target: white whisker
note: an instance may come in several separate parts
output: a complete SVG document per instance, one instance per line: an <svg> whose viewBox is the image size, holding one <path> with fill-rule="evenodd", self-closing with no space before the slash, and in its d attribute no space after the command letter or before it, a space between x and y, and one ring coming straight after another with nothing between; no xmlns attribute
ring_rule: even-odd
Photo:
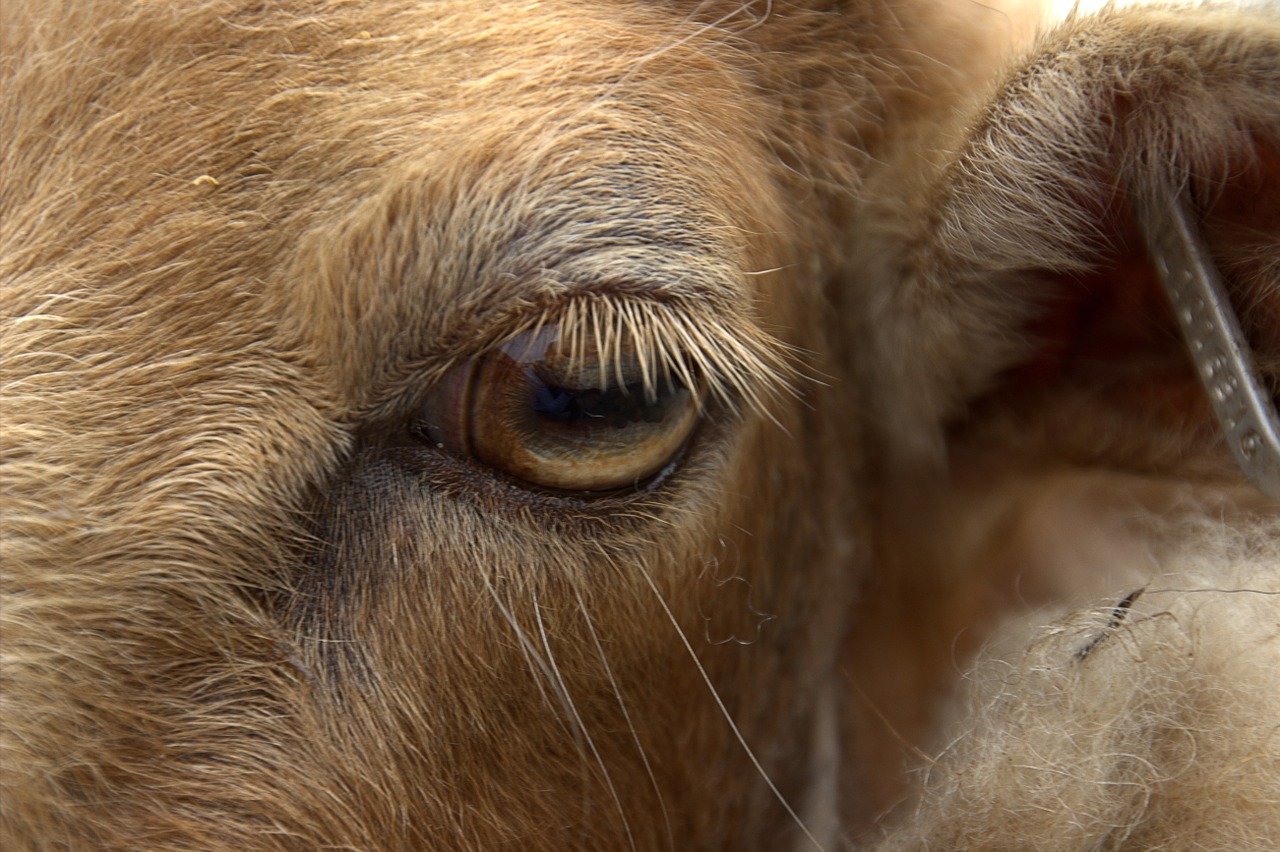
<svg viewBox="0 0 1280 852"><path fill-rule="evenodd" d="M762 765L731 715L679 623L644 565L638 563L637 566L675 630L720 711L743 750L757 772L774 796L807 839L819 850L825 849L783 795Z"/></svg>
<svg viewBox="0 0 1280 852"><path fill-rule="evenodd" d="M575 585L575 593L579 606L579 610L587 627L609 682L637 749L640 758L656 795L662 814L668 842L668 849L675 849L673 830L660 786L648 758L636 727L633 722L598 635L590 616L580 590Z"/></svg>
<svg viewBox="0 0 1280 852"><path fill-rule="evenodd" d="M491 582L486 577L485 584L487 590L515 635L524 654L534 681L545 703L554 716L574 739L585 758L585 751L582 745L580 733L569 726L565 721L573 715L564 695L555 689L558 685L547 662L543 659L534 644L508 607L501 600ZM553 703L543 679L556 691L557 701ZM557 710L557 702L563 715Z"/></svg>
<svg viewBox="0 0 1280 852"><path fill-rule="evenodd" d="M549 643L536 592L531 590L530 594L533 604L535 617L542 643L558 693L563 699L572 717L594 758L617 809L631 849L636 850L635 841L622 803L607 767L570 695L561 675Z"/></svg>

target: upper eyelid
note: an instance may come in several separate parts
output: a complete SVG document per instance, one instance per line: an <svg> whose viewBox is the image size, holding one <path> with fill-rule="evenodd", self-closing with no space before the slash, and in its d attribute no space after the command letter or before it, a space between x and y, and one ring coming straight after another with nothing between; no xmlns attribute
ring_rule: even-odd
<svg viewBox="0 0 1280 852"><path fill-rule="evenodd" d="M667 301L594 293L565 299L538 311L521 313L490 325L488 334L457 334L458 343L450 350L411 363L375 400L368 410L368 420L392 419L412 410L426 388L439 381L453 367L497 349L526 332L555 327L573 359L594 359L598 353L606 354L605 362L578 363L579 369L599 369L609 375L614 367L607 357L628 347L641 361L679 377L688 386L733 405L742 405L768 416L779 394L794 394L794 383L800 374L792 348L766 333L740 311L699 299Z"/></svg>
<svg viewBox="0 0 1280 852"><path fill-rule="evenodd" d="M711 394L760 402L787 387L794 372L786 347L724 304L711 305L702 300L661 300L594 294L567 299L552 309L533 315L489 350L498 347L526 332L555 328L571 369L586 371L597 368L606 382L624 356L634 357L641 365L680 376L690 388L704 382Z"/></svg>

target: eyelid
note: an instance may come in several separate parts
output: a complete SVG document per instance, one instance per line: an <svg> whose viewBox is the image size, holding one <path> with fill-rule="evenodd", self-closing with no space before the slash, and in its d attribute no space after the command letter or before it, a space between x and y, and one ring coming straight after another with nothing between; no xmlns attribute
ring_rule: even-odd
<svg viewBox="0 0 1280 852"><path fill-rule="evenodd" d="M554 346L559 352L540 368L541 378L551 384L606 388L610 382L629 384L639 373L648 402L653 402L664 377L679 380L691 392L699 413L714 399L720 412L733 417L750 412L777 423L774 408L783 395L797 396L797 350L766 333L745 311L747 306L725 299L700 298L693 300L641 298L614 292L594 292L563 300L534 316L510 314L499 324L520 329L503 335L479 335L471 358L432 373L430 388L398 381L399 412L407 402L415 406L409 428L420 439L460 456L474 457L472 435L465 418L476 406L468 378L481 362L497 353L527 359Z"/></svg>
<svg viewBox="0 0 1280 852"><path fill-rule="evenodd" d="M745 311L746 305L702 299L693 301L598 297L577 298L565 304L555 317L560 343L570 362L582 362L585 355L597 353L602 382L609 371L617 381L628 349L639 356L637 363L648 385L656 384L656 375L646 372L652 369L680 378L691 388L734 406L744 404L767 417L769 405L780 394L794 393L792 382L796 377L795 350L768 334ZM584 381L589 372L584 363Z"/></svg>

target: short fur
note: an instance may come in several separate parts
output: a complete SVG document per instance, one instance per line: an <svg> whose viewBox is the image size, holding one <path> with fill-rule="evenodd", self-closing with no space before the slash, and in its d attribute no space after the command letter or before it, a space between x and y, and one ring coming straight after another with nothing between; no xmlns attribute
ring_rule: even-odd
<svg viewBox="0 0 1280 852"><path fill-rule="evenodd" d="M1272 382L1280 359L1280 24L1239 11L1136 11L1069 20L1006 65L1018 21L985 6L916 2L683 3L340 0L4 3L0 121L7 143L0 192L3 406L2 844L9 849L469 849L938 848L1262 848L1279 843L1280 519L1241 479L1221 444L1167 317L1150 308L1150 274L1118 182L1186 186ZM616 372L624 350L697 391L703 423L676 461L649 484L597 496L542 490L415 433L417 412L458 370L527 330L554 326L583 371ZM928 767L918 794L902 781L909 765Z"/></svg>

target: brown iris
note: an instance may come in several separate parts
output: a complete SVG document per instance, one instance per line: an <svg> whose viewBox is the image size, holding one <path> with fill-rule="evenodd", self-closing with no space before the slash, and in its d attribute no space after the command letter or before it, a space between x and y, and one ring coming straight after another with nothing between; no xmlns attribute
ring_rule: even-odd
<svg viewBox="0 0 1280 852"><path fill-rule="evenodd" d="M427 439L446 449L469 455L501 471L535 485L555 489L583 491L609 491L637 485L661 472L682 448L698 422L698 405L692 393L676 378L643 360L626 346L618 346L605 362L594 350L578 357L575 365L559 345L555 327L520 334L488 354L455 368L432 390L423 407L419 429Z"/></svg>

